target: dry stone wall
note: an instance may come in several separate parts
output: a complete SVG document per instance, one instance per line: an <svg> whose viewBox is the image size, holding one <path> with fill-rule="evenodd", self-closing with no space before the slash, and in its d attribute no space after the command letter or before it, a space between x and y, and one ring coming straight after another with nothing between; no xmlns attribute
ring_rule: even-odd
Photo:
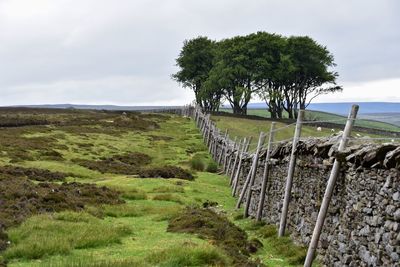
<svg viewBox="0 0 400 267"><path fill-rule="evenodd" d="M343 162L320 239L318 250L318 256L323 264L327 266L400 266L400 146L391 144L382 145L372 144L350 145L346 151L340 154L336 153L338 137L327 139L312 139L300 142L297 151L297 162L288 215L288 230L295 241L305 246L309 244L334 158ZM262 219L271 224L279 224L280 216L287 173L287 169L292 143L287 143L276 146L272 152L272 160ZM255 217L260 195L260 188L265 162L265 151L263 151L258 166L251 200L250 215ZM243 170L239 177L239 193L241 190L251 165L252 155L246 155L243 164ZM217 141L216 158L222 151L226 141L222 137Z"/></svg>

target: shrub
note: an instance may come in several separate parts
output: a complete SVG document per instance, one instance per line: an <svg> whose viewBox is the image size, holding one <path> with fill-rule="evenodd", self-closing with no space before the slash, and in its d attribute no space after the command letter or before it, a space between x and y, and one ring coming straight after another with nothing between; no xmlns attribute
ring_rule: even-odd
<svg viewBox="0 0 400 267"><path fill-rule="evenodd" d="M218 167L217 163L213 162L215 161L210 161L207 166L206 172L207 170L207 172L216 173L218 171Z"/></svg>
<svg viewBox="0 0 400 267"><path fill-rule="evenodd" d="M143 178L164 178L166 179L171 178L175 178L187 180L193 180L194 178L192 174L188 171L180 167L174 166L165 166L161 167L157 167L151 168L141 169L139 173L139 176Z"/></svg>
<svg viewBox="0 0 400 267"><path fill-rule="evenodd" d="M190 166L193 170L200 171L204 171L205 168L205 164L203 159L199 157L193 157L190 161Z"/></svg>

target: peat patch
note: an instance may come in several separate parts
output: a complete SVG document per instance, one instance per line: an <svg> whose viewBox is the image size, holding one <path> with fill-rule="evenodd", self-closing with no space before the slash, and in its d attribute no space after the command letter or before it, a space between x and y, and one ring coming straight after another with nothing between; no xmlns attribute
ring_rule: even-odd
<svg viewBox="0 0 400 267"><path fill-rule="evenodd" d="M139 176L142 178L166 178L164 179L172 178L176 178L186 180L194 180L194 176L188 171L180 167L174 166L164 166L162 167L144 168L139 171Z"/></svg>
<svg viewBox="0 0 400 267"><path fill-rule="evenodd" d="M212 240L216 245L224 250L233 260L234 266L265 266L261 263L252 261L249 257L251 253L255 253L263 245L258 239L248 240L246 232L232 223L226 217L217 214L214 210L195 207L187 207L184 211L170 220L167 230L168 232L175 232L196 234L201 238Z"/></svg>
<svg viewBox="0 0 400 267"><path fill-rule="evenodd" d="M99 160L95 160L75 159L72 161L78 164L89 169L98 171L102 173L112 173L129 175L133 175L138 174L141 167L146 165L151 162L151 157L146 154L138 152L134 152L121 155L117 155L107 158L103 158Z"/></svg>
<svg viewBox="0 0 400 267"><path fill-rule="evenodd" d="M6 174L7 175L19 177L25 177L31 180L40 181L42 182L47 181L64 181L66 177L71 176L73 176L73 174L66 173L60 172L53 172L45 169L31 168L27 168L9 165L5 165L7 166L1 166L0 169L0 175Z"/></svg>

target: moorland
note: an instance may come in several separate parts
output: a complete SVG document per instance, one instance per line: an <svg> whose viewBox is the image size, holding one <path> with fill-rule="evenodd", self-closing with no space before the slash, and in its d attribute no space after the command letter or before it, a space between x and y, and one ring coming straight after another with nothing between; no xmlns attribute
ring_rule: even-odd
<svg viewBox="0 0 400 267"><path fill-rule="evenodd" d="M228 177L220 174L217 164L210 158L199 132L192 119L170 114L157 114L116 111L102 111L63 109L1 108L0 113L0 234L1 264L11 266L261 266L295 266L302 263L305 255L305 249L294 245L288 237L277 239L275 226L258 223L243 218L241 211L235 209L235 199L231 197Z"/></svg>

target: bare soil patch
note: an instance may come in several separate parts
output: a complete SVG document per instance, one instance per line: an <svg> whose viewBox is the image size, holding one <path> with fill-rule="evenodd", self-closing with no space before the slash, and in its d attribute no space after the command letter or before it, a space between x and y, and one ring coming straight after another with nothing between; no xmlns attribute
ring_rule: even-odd
<svg viewBox="0 0 400 267"><path fill-rule="evenodd" d="M67 176L74 176L71 174L60 172L53 172L45 169L31 168L27 168L16 166L8 165L6 166L1 166L0 169L0 175L4 174L17 177L24 177L29 179L32 180L44 182L45 181L64 181Z"/></svg>

